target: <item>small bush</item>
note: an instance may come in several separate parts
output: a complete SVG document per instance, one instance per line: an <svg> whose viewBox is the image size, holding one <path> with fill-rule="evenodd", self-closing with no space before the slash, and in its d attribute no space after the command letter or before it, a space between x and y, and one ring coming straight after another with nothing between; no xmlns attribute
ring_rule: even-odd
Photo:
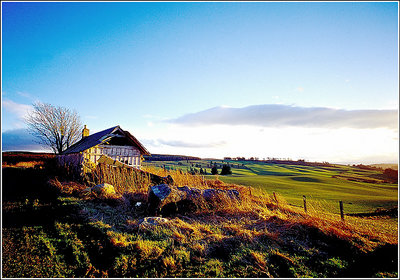
<svg viewBox="0 0 400 280"><path fill-rule="evenodd" d="M218 174L218 170L216 166L214 165L211 170L211 174L213 175L217 175Z"/></svg>
<svg viewBox="0 0 400 280"><path fill-rule="evenodd" d="M230 175L232 174L231 167L228 165L224 164L221 171L220 175Z"/></svg>

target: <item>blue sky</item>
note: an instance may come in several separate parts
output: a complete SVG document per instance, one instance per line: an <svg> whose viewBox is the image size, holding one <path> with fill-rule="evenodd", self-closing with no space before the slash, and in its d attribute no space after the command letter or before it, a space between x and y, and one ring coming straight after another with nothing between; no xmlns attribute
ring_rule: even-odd
<svg viewBox="0 0 400 280"><path fill-rule="evenodd" d="M2 2L2 125L3 149L34 149L22 119L31 104L36 100L75 109L81 116L83 122L94 132L119 124L124 129L131 131L153 153L169 153L205 156L275 156L339 162L397 161L398 147L397 113L398 107L398 3L393 2L271 3L125 3L100 2L96 3L70 2L40 3ZM280 105L282 110L265 121L266 126L252 120L246 112L258 108L257 114L265 116L271 105ZM313 119L324 118L335 121L335 126L322 122L311 127L304 114ZM362 114L363 123L375 123L369 126L354 126L354 115ZM218 122L211 112L228 117L235 111L232 121ZM313 115L314 108L325 108L329 115ZM282 126L288 114L299 120ZM206 113L207 121L192 123L193 115L203 118ZM299 144L284 143L283 138L297 138ZM321 141L332 146L331 153L325 151ZM337 135L336 144L332 142L332 134ZM367 142L360 150L359 141ZM270 143L272 136L280 141ZM342 143L351 143L354 147Z"/></svg>

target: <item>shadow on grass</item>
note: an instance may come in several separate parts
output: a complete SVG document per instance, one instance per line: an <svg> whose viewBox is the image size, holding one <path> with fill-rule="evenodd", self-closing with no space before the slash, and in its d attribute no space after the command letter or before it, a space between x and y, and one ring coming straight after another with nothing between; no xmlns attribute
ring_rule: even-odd
<svg viewBox="0 0 400 280"><path fill-rule="evenodd" d="M297 177L290 177L291 180L303 182L321 182L321 180L315 178L307 177L299 176L295 176Z"/></svg>

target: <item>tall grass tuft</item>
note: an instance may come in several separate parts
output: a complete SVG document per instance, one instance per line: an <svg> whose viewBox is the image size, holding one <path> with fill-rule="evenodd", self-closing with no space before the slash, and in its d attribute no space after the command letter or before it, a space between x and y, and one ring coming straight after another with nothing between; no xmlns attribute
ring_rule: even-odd
<svg viewBox="0 0 400 280"><path fill-rule="evenodd" d="M173 178L174 182L174 185L179 186L184 186L200 188L201 189L208 188L207 181L203 176L198 175L194 175L184 172L180 170L168 170L160 168L153 167L151 166L141 168L145 171L162 177L165 177L169 175Z"/></svg>
<svg viewBox="0 0 400 280"><path fill-rule="evenodd" d="M151 184L150 175L140 171L133 168L119 167L115 167L110 165L100 164L93 171L91 175L89 180L94 184L98 184L107 183L113 185L116 192L121 195L126 192L143 193L147 193L148 188Z"/></svg>

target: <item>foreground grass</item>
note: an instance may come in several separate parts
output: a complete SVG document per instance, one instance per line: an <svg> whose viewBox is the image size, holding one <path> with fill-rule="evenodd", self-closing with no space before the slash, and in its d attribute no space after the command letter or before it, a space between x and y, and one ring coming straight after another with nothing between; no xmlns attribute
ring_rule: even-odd
<svg viewBox="0 0 400 280"><path fill-rule="evenodd" d="M83 191L87 185L64 178L47 177L45 170L28 168L4 168L3 173L3 257L2 277L230 277L398 277L397 256L398 243L397 228L378 226L387 224L387 218L374 219L347 217L344 223L339 216L310 209L306 215L302 209L288 205L279 194L276 200L268 194L254 190L250 193L248 188L224 184L220 181L206 180L177 172L170 173L178 185L194 185L201 188L239 188L242 198L240 202L223 201L211 208L199 208L196 212L167 216L163 223L145 226L140 222L146 215L146 202L142 186L136 186L138 191L135 196L135 186L130 186L127 193L121 190L118 195L107 197L88 195Z"/></svg>

